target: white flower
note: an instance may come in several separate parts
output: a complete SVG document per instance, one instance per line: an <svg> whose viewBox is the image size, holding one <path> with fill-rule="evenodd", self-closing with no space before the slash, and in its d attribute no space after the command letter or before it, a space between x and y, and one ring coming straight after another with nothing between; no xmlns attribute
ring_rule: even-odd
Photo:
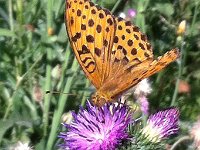
<svg viewBox="0 0 200 150"><path fill-rule="evenodd" d="M143 79L142 81L138 83L135 87L134 95L137 97L141 96L142 95L146 96L147 95L151 93L152 89L150 84L149 83L148 79Z"/></svg>
<svg viewBox="0 0 200 150"><path fill-rule="evenodd" d="M61 77L61 72L62 68L61 70L61 65L59 64L55 66L52 70L51 74L53 78L58 79Z"/></svg>
<svg viewBox="0 0 200 150"><path fill-rule="evenodd" d="M195 147L198 149L196 150L200 150L200 118L193 126L190 132L190 134L194 141Z"/></svg>
<svg viewBox="0 0 200 150"><path fill-rule="evenodd" d="M137 98L135 99L139 99L141 97L146 96L151 93L152 89L150 84L149 83L148 79L144 79L135 86L131 88L123 93L121 98L122 102L126 100L128 97L134 93L134 96Z"/></svg>
<svg viewBox="0 0 200 150"><path fill-rule="evenodd" d="M120 17L124 19L126 18L126 14L122 12L119 14L119 18Z"/></svg>
<svg viewBox="0 0 200 150"><path fill-rule="evenodd" d="M8 149L11 150L32 150L31 146L30 148L28 144L29 143L23 143L20 141L18 141L17 144L16 144Z"/></svg>

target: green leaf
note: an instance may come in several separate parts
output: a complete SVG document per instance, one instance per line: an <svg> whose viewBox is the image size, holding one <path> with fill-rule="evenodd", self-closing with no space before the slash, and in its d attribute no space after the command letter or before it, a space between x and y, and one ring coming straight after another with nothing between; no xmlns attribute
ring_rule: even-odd
<svg viewBox="0 0 200 150"><path fill-rule="evenodd" d="M200 70L198 70L193 73L193 77L197 79L200 79Z"/></svg>
<svg viewBox="0 0 200 150"><path fill-rule="evenodd" d="M9 128L10 128L14 125L14 121L13 120L9 120L5 121L0 120L0 141L1 143L2 139L3 136Z"/></svg>
<svg viewBox="0 0 200 150"><path fill-rule="evenodd" d="M174 9L172 4L168 3L160 3L156 4L155 8L157 8L155 9L164 15L168 17L169 17L174 13Z"/></svg>
<svg viewBox="0 0 200 150"><path fill-rule="evenodd" d="M40 150L44 150L45 148L45 139L41 139L39 143L35 145L35 149Z"/></svg>
<svg viewBox="0 0 200 150"><path fill-rule="evenodd" d="M7 36L12 37L16 37L15 33L14 32L7 29L4 29L0 28L0 36Z"/></svg>

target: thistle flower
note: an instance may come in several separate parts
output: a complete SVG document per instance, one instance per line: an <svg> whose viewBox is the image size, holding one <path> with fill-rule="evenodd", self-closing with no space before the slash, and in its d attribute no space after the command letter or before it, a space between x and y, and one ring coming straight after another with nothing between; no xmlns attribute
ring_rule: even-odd
<svg viewBox="0 0 200 150"><path fill-rule="evenodd" d="M193 126L190 132L191 137L194 139L194 143L196 148L198 149L196 150L200 150L200 118Z"/></svg>
<svg viewBox="0 0 200 150"><path fill-rule="evenodd" d="M136 85L135 88L134 94L136 98L138 103L139 103L141 111L146 115L148 115L149 107L149 103L147 97L147 95L151 93L152 89L150 84L149 83L148 79L144 79Z"/></svg>
<svg viewBox="0 0 200 150"><path fill-rule="evenodd" d="M146 139L147 139L152 142L155 143L159 142L163 139L168 137L173 134L175 134L178 132L179 128L178 124L179 110L176 108L172 108L162 111L160 111L150 116L147 121L147 125L142 129L142 135L146 137Z"/></svg>
<svg viewBox="0 0 200 150"><path fill-rule="evenodd" d="M80 108L80 112L77 114L73 113L73 117L74 119L71 124L63 124L68 130L68 132L59 133L61 134L58 136L64 140L64 143L60 146L64 149L70 149L74 150L76 149L83 150L87 149L100 150L114 149L119 146L121 141L128 138L127 127L131 120L131 115L129 110L127 106L119 104L117 106L114 104L106 104L103 106L99 108L95 106L93 106L89 101L86 103L87 109Z"/></svg>
<svg viewBox="0 0 200 150"><path fill-rule="evenodd" d="M128 15L130 18L134 18L136 16L137 12L136 10L131 8L131 9L128 10Z"/></svg>
<svg viewBox="0 0 200 150"><path fill-rule="evenodd" d="M146 96L142 96L137 99L137 100L140 106L141 111L146 115L150 114L149 113L149 104L148 100Z"/></svg>

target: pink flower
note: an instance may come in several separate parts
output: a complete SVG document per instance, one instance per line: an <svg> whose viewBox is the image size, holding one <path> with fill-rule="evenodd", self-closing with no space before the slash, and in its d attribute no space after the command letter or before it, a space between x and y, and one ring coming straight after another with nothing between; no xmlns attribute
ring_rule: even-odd
<svg viewBox="0 0 200 150"><path fill-rule="evenodd" d="M149 113L149 103L146 96L142 96L137 99L137 100L140 106L141 111L146 115L150 114Z"/></svg>
<svg viewBox="0 0 200 150"><path fill-rule="evenodd" d="M134 18L136 16L137 12L136 10L131 8L131 9L128 10L128 15L130 18Z"/></svg>
<svg viewBox="0 0 200 150"><path fill-rule="evenodd" d="M129 123L131 122L131 114L127 106L125 105L106 104L101 107L97 107L93 106L88 100L87 105L87 109L85 109L81 108L78 114L73 113L73 117L74 119L71 124L62 124L69 130L66 132L60 133L59 137L63 139L64 143L60 146L64 149L79 150L91 149L94 150L101 150L114 149L121 144L121 141L128 138L127 128Z"/></svg>

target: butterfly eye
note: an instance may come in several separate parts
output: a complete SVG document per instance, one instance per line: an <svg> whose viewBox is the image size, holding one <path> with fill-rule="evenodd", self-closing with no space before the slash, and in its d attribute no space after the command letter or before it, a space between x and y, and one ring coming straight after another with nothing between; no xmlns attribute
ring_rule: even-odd
<svg viewBox="0 0 200 150"><path fill-rule="evenodd" d="M92 104L93 103L95 103L97 99L97 97L93 94L91 97Z"/></svg>

